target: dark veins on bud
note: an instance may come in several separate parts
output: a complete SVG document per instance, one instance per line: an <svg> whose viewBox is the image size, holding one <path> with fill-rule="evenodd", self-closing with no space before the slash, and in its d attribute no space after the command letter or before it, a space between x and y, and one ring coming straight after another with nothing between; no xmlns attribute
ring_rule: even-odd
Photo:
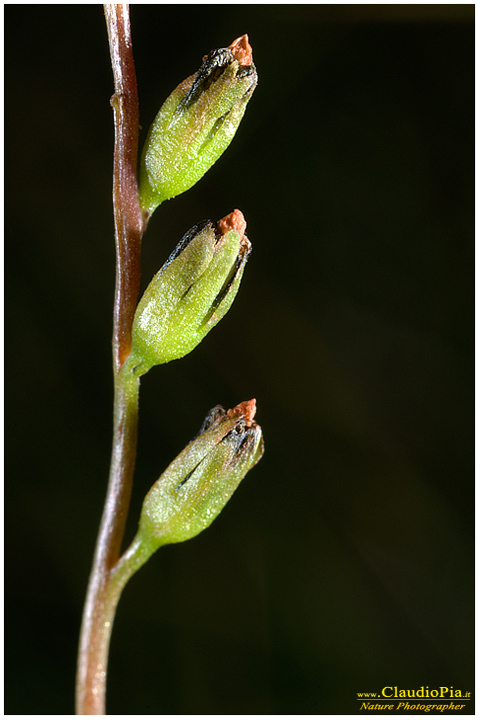
<svg viewBox="0 0 480 720"><path fill-rule="evenodd" d="M227 295L236 279L239 271L247 260L251 252L251 244L246 237L244 237L238 254L228 276L219 292L213 301L208 313L204 319L204 323L208 322L219 306Z"/></svg>
<svg viewBox="0 0 480 720"><path fill-rule="evenodd" d="M196 102L199 98L222 74L226 67L233 63L235 59L234 55L229 48L221 48L212 51L206 56L201 66L196 74L192 85L188 93L179 104L176 112L187 109ZM236 77L240 79L247 76L256 74L254 68L250 65L240 65L237 70Z"/></svg>
<svg viewBox="0 0 480 720"><path fill-rule="evenodd" d="M163 270L174 261L178 257L194 238L208 226L212 224L212 220L204 220L190 228L181 239L163 266Z"/></svg>
<svg viewBox="0 0 480 720"><path fill-rule="evenodd" d="M200 68L197 72L191 88L183 101L186 107L194 103L202 93L206 91L221 75L224 69L234 61L234 57L232 51L227 48L221 48L212 51L206 56Z"/></svg>

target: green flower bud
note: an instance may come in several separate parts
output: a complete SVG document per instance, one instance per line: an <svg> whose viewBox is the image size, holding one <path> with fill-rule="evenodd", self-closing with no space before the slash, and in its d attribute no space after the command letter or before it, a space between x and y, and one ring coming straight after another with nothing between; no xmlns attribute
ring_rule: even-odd
<svg viewBox="0 0 480 720"><path fill-rule="evenodd" d="M256 400L241 403L227 412L219 405L209 412L197 437L179 454L149 491L144 500L137 534L129 547L112 569L111 582L117 597L128 580L149 558L162 545L188 540L207 528L220 513L246 474L259 460L263 453L263 441L261 429L253 420L256 410Z"/></svg>
<svg viewBox="0 0 480 720"><path fill-rule="evenodd" d="M258 461L263 453L263 442L261 429L253 420L255 413L255 399L226 411L219 405L208 414L198 436L180 453L150 490L144 500L139 526L138 536L150 552L165 544L180 542L193 537L209 526L222 510L245 475Z"/></svg>
<svg viewBox="0 0 480 720"><path fill-rule="evenodd" d="M246 223L241 212L236 210L215 224L208 220L190 229L182 239L166 263L150 282L136 310L132 330L132 349L128 362L134 373L139 377L153 366L181 358L195 348L207 333L214 327L230 308L236 295L251 248L250 243L244 234Z"/></svg>
<svg viewBox="0 0 480 720"><path fill-rule="evenodd" d="M140 172L140 205L151 214L160 203L185 191L194 185L217 160L232 140L257 82L257 76L248 39L245 34L228 47L212 51L205 58L198 72L182 82L165 101L151 126L142 154Z"/></svg>

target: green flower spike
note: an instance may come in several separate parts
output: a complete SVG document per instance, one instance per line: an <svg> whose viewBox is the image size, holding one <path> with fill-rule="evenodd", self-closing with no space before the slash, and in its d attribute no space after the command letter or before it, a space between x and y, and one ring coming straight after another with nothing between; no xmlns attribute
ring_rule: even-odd
<svg viewBox="0 0 480 720"><path fill-rule="evenodd" d="M222 510L246 474L260 459L263 453L263 441L261 429L253 420L256 410L256 400L241 403L227 412L219 405L209 412L197 437L179 454L149 491L144 500L137 534L131 545L120 560L114 572L119 587L123 585L161 545L185 541L197 535L209 526Z"/></svg>
<svg viewBox="0 0 480 720"><path fill-rule="evenodd" d="M132 350L127 363L135 375L140 376L156 365L180 358L189 353L221 319L231 306L236 295L252 245L244 234L246 225L243 215L239 210L235 210L217 223L206 221L195 226L188 231L165 264L149 284L136 310L132 331Z"/></svg>
<svg viewBox="0 0 480 720"><path fill-rule="evenodd" d="M151 127L142 152L140 172L140 205L151 215L159 204L184 192L194 185L216 161L228 146L234 136L257 82L257 74L252 61L252 51L248 41L248 35L244 35L233 42L229 47L211 51L205 58L198 72L182 82L165 101Z"/></svg>

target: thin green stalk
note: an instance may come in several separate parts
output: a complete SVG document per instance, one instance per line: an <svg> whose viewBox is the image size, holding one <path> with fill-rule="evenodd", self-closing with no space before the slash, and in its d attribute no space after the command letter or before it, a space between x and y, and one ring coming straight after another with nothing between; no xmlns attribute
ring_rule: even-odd
<svg viewBox="0 0 480 720"><path fill-rule="evenodd" d="M132 576L149 558L156 549L146 545L137 537L132 544L115 566L99 589L92 585L92 600L96 601L92 609L93 623L91 623L94 653L94 662L86 671L92 673L92 677L87 677L88 694L83 698L78 698L81 702L80 711L76 714L105 714L105 699L109 645L116 609L122 592L127 582Z"/></svg>
<svg viewBox="0 0 480 720"><path fill-rule="evenodd" d="M115 134L113 189L116 253L116 279L113 338L114 392L114 420L111 464L107 496L101 521L83 616L78 661L76 693L76 714L105 714L105 694L109 643L114 615L122 587L112 571L119 558L131 494L135 462L137 440L139 379L134 377L125 363L131 349L131 329L140 286L140 262L141 240L147 223L139 204L136 174L138 145L138 96L132 49L128 5L104 5L108 33L115 89L111 102L114 112Z"/></svg>
<svg viewBox="0 0 480 720"><path fill-rule="evenodd" d="M135 461L137 437L139 379L133 376L126 365L118 375L115 385L114 437L109 484L95 554L83 616L78 662L76 714L105 714L105 692L109 641L116 607L122 587L118 587L118 582L112 584L112 571L118 559L118 550L122 541L131 492Z"/></svg>

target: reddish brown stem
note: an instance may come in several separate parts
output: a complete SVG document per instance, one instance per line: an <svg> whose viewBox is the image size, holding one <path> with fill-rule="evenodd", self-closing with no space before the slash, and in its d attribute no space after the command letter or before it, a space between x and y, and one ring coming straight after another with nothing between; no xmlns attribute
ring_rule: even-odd
<svg viewBox="0 0 480 720"><path fill-rule="evenodd" d="M138 96L132 49L128 5L104 5L114 77L115 92L111 101L114 111L115 135L113 191L116 249L116 283L114 308L113 357L115 387L113 443L109 482L106 500L101 521L83 616L78 662L76 714L105 714L105 693L109 640L119 592L111 582L112 569L119 558L131 493L136 453L138 414L138 379L133 377L124 363L130 351L132 324L140 286L140 261L141 241L146 223L139 205L136 173L138 146Z"/></svg>
<svg viewBox="0 0 480 720"><path fill-rule="evenodd" d="M107 4L105 10L114 80L115 93L110 100L114 110L115 134L113 200L114 205L117 264L113 339L114 365L117 373L131 350L131 327L139 293L141 269L140 262L141 241L146 222L139 204L136 170L137 166L139 118L137 86L132 49L128 5L117 5Z"/></svg>

